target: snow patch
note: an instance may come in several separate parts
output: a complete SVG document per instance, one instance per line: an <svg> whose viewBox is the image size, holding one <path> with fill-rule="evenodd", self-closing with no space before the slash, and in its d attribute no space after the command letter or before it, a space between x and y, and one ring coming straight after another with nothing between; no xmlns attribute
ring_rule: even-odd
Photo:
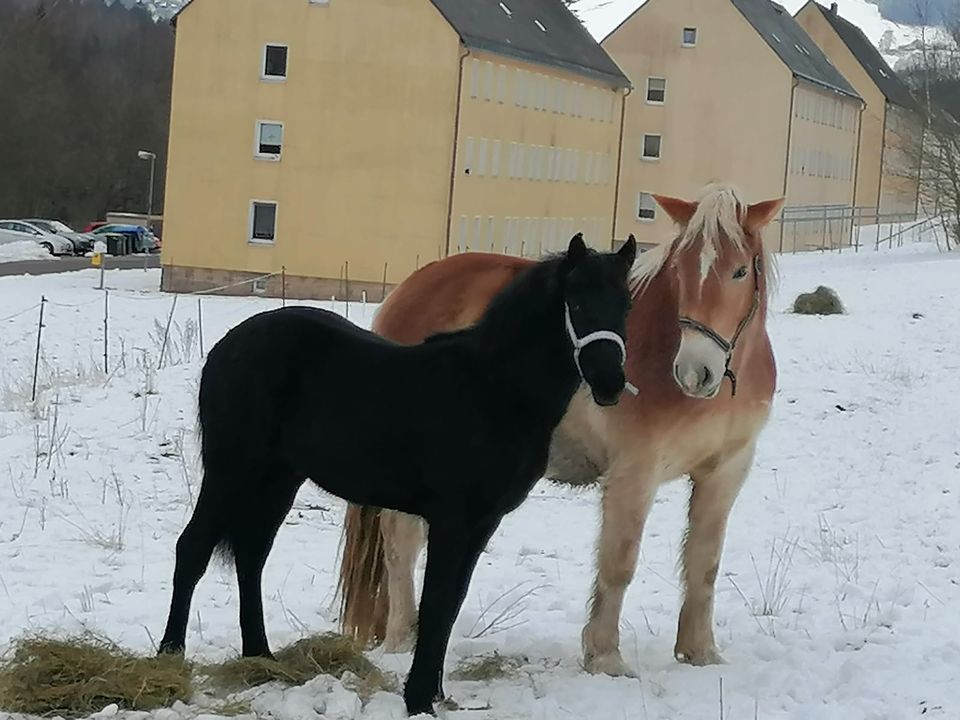
<svg viewBox="0 0 960 720"><path fill-rule="evenodd" d="M0 244L0 263L4 263L39 260L56 260L48 251L41 247L35 242L27 240Z"/></svg>

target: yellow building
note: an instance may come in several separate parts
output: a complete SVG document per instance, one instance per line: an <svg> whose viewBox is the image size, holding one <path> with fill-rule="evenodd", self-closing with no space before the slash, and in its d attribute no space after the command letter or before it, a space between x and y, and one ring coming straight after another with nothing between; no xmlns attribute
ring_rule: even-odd
<svg viewBox="0 0 960 720"><path fill-rule="evenodd" d="M867 104L863 115L857 174L856 203L865 223L874 223L877 216L916 215L919 189L919 159L904 150L905 143L913 143L923 130L918 105L907 86L888 65L878 50L858 27L841 17L835 2L828 9L811 0L797 13L796 18L837 68L844 74Z"/></svg>
<svg viewBox="0 0 960 720"><path fill-rule="evenodd" d="M750 199L786 195L788 206L779 230L767 233L768 241L779 250L807 249L825 228L813 220L829 207L853 205L856 159L862 99L797 22L780 6L768 0L648 0L601 43L636 86L626 103L616 235L620 239L633 232L639 241L658 242L670 236L670 219L655 206L651 193L692 197L705 183L716 179L735 181ZM828 233L849 242L850 228L834 223Z"/></svg>
<svg viewBox="0 0 960 720"><path fill-rule="evenodd" d="M176 40L163 251L163 289L176 292L202 290L284 270L287 295L298 297L358 296L365 289L377 300L384 285L396 284L425 262L462 250L493 250L532 255L561 247L581 229L592 245L608 248L612 242L623 98L630 82L559 0L193 0L175 17ZM236 292L280 293L280 276L235 288Z"/></svg>

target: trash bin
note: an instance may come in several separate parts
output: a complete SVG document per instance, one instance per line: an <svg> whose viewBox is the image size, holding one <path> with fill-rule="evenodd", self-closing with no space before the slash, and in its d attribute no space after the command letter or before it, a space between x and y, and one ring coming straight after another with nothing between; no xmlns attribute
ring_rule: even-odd
<svg viewBox="0 0 960 720"><path fill-rule="evenodd" d="M127 255L129 252L129 240L127 236L122 234L110 234L106 236L107 246L107 252L111 255L116 256Z"/></svg>

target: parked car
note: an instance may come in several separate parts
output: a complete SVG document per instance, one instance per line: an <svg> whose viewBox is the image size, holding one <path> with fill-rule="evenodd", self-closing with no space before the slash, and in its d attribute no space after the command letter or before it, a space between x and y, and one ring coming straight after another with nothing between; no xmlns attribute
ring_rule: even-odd
<svg viewBox="0 0 960 720"><path fill-rule="evenodd" d="M111 223L101 225L92 231L94 236L117 234L126 236L130 241L129 246L132 253L154 253L160 251L160 240L149 230L143 226L137 225Z"/></svg>
<svg viewBox="0 0 960 720"><path fill-rule="evenodd" d="M56 234L66 238L72 242L74 247L74 254L78 255L82 255L92 250L95 237L92 233L78 233L61 221L57 220L37 219L25 219L22 221L45 232Z"/></svg>
<svg viewBox="0 0 960 720"><path fill-rule="evenodd" d="M96 221L88 223L84 230L85 233L91 233L98 228L108 223L105 221Z"/></svg>
<svg viewBox="0 0 960 720"><path fill-rule="evenodd" d="M7 241L14 240L31 240L37 243L53 255L59 256L64 255L72 255L74 251L74 245L70 240L55 233L46 232L28 223L17 220L0 220L0 232Z"/></svg>

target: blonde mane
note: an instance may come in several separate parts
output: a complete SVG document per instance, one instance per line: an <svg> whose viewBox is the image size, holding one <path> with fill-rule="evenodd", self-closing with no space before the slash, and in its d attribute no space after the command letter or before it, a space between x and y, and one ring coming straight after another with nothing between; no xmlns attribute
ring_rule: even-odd
<svg viewBox="0 0 960 720"><path fill-rule="evenodd" d="M744 252L746 245L746 237L739 218L748 205L733 186L718 184L712 184L705 187L700 194L696 211L690 221L671 243L666 243L639 255L631 271L630 286L634 297L638 296L661 271L671 253L688 251L701 237L704 243L701 252L701 280L705 279L716 262L725 242L732 245L737 252ZM764 244L762 261L769 291L777 274Z"/></svg>

